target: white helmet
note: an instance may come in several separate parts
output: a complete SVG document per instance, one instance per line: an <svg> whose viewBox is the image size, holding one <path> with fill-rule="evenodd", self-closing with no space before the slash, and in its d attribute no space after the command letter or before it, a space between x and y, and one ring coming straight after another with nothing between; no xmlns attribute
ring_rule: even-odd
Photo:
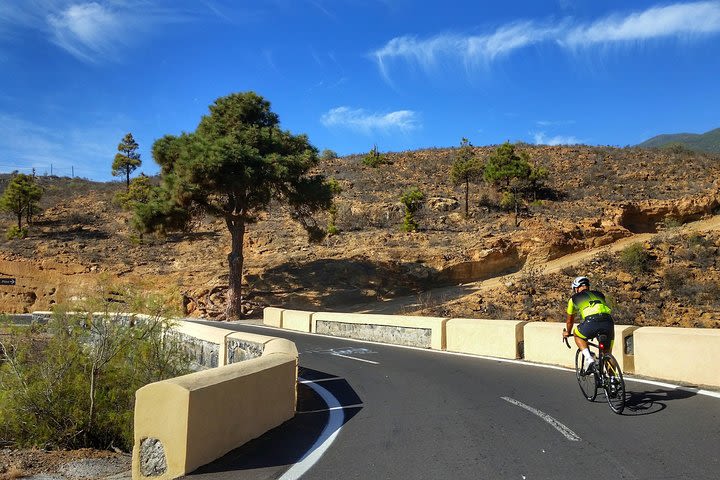
<svg viewBox="0 0 720 480"><path fill-rule="evenodd" d="M590 282L588 278L584 276L581 276L574 279L571 286L574 289L578 288L583 285L590 287Z"/></svg>

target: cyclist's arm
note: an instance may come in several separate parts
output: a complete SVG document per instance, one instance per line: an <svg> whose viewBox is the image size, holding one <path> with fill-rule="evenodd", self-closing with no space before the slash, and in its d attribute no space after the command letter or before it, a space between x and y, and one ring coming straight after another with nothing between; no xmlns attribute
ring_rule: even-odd
<svg viewBox="0 0 720 480"><path fill-rule="evenodd" d="M564 332L563 331L563 336L565 337L569 336L572 332L573 325L574 321L574 314L568 314L566 320L566 328Z"/></svg>
<svg viewBox="0 0 720 480"><path fill-rule="evenodd" d="M566 328L563 334L564 338L568 336L572 333L572 329L574 321L575 306L571 298L568 302L567 311L566 309L567 314L566 321Z"/></svg>

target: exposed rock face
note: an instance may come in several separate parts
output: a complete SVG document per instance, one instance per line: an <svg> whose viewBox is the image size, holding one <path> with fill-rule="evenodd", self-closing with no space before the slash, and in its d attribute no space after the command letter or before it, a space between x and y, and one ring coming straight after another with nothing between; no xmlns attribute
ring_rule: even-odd
<svg viewBox="0 0 720 480"><path fill-rule="evenodd" d="M85 287L95 284L98 276L90 273L88 268L72 262L62 263L47 259L37 261L19 258L12 256L0 255L0 273L4 276L16 278L16 286L0 286L0 312L11 313L27 313L36 310L49 310L54 304L66 301L78 294L86 294Z"/></svg>
<svg viewBox="0 0 720 480"><path fill-rule="evenodd" d="M675 201L650 201L628 202L611 205L607 210L606 215L613 220L616 225L623 227L634 233L653 233L658 231L658 227L669 221L681 223L697 220L718 210L720 206L720 190L715 190L711 193L698 196L685 197Z"/></svg>
<svg viewBox="0 0 720 480"><path fill-rule="evenodd" d="M459 208L460 204L458 200L454 198L431 197L426 200L426 203L429 208L436 211L450 211Z"/></svg>
<svg viewBox="0 0 720 480"><path fill-rule="evenodd" d="M470 261L465 261L451 265L440 272L439 277L440 282L455 283L462 283L482 280L503 274L514 272L520 270L524 264L525 258L520 256L518 249L514 244L508 243L502 243L490 249L481 251L474 254L474 259Z"/></svg>

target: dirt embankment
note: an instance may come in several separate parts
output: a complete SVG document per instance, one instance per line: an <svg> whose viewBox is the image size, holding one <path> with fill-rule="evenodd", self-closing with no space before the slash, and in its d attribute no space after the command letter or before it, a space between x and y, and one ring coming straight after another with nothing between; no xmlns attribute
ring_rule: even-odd
<svg viewBox="0 0 720 480"><path fill-rule="evenodd" d="M304 233L282 210L273 205L270 215L249 227L245 242L247 299L257 305L281 305L293 308L339 309L401 297L415 297L428 289L482 281L509 274L537 276L537 265L590 249L612 245L641 233L667 229L718 212L720 193L713 179L720 178L720 161L709 155L688 156L650 150L601 147L548 147L518 146L528 152L531 162L548 169L549 178L518 216L499 208L500 195L491 186L472 184L470 214L465 218L462 186L453 186L448 177L456 149L439 149L387 154L391 164L375 168L364 166L356 155L323 162L318 171L338 180L344 191L336 200L338 234L318 244L308 244ZM83 296L104 283L117 282L171 294L178 306L190 315L218 318L222 315L227 286L229 237L221 221L207 217L199 219L192 233L140 238L130 227L130 214L121 210L112 199L124 186L117 183L102 184L73 179L44 179L43 211L24 240L0 241L0 274L18 279L15 287L0 287L0 310L16 313L39 310ZM499 317L530 315L534 319L551 318L537 313L543 308L551 311L566 290L538 289L529 295L499 283L496 294L473 299L461 300L448 296L442 307L468 316ZM419 186L427 199L417 218L421 229L414 234L399 231L404 213L398 197L409 186ZM664 267L667 262L663 248L647 244L655 266ZM562 286L575 269L568 265L564 271L543 275ZM475 154L486 159L493 147L476 147ZM520 312L510 305L531 305L537 306ZM642 313L645 318L658 318L654 310Z"/></svg>

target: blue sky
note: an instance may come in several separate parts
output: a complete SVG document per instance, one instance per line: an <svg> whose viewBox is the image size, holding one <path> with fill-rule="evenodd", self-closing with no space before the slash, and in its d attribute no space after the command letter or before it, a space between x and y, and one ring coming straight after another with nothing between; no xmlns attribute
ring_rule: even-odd
<svg viewBox="0 0 720 480"><path fill-rule="evenodd" d="M633 145L660 133L703 132L720 126L720 1L687 2L567 0L444 1L380 0L7 0L0 3L0 172L17 170L58 173L108 181L117 144L125 133L132 132L139 144L145 174L158 173L150 153L153 141L164 135L192 131L216 97L252 89L270 101L284 129L305 134L318 149L330 148L342 155L368 151L375 143L382 152L458 145L462 136L479 146L509 141L550 144Z"/></svg>

